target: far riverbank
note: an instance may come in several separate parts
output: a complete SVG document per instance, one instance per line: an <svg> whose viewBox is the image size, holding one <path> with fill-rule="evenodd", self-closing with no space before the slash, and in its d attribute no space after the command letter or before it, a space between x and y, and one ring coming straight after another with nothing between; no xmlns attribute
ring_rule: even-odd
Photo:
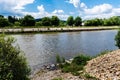
<svg viewBox="0 0 120 80"><path fill-rule="evenodd" d="M6 28L0 29L0 33L32 33L36 32L34 33L39 32L37 33L44 32L71 32L75 31L73 32L78 31L91 31L102 30L106 30L119 29L120 27L116 26L111 26L113 27L67 27L53 28L48 27L50 28Z"/></svg>

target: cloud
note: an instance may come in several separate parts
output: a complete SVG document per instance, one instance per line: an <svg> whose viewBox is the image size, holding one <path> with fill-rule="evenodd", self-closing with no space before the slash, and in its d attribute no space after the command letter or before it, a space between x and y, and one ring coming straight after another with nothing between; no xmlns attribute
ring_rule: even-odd
<svg viewBox="0 0 120 80"><path fill-rule="evenodd" d="M87 8L86 4L82 2L81 4L80 2L80 8L86 9Z"/></svg>
<svg viewBox="0 0 120 80"><path fill-rule="evenodd" d="M62 10L55 10L52 12L51 13L46 11L45 10L44 6L42 5L37 6L36 9L39 11L37 12L29 12L24 10L26 5L31 4L33 4L35 0L0 0L0 5L1 5L0 9L2 14L11 15L17 16L18 17L22 17L28 14L31 15L36 18L41 18L46 16L51 17L52 15L56 15L57 16L61 19L66 20L68 16L69 15L63 14L65 12Z"/></svg>
<svg viewBox="0 0 120 80"><path fill-rule="evenodd" d="M30 4L34 2L34 0L0 0L0 5L2 5L3 9L8 10L17 10L24 9L24 6Z"/></svg>
<svg viewBox="0 0 120 80"><path fill-rule="evenodd" d="M97 14L108 13L113 9L112 5L108 4L100 4L102 5L97 5L90 9L86 8L84 10L86 15L87 14Z"/></svg>
<svg viewBox="0 0 120 80"><path fill-rule="evenodd" d="M112 16L119 16L120 12L120 8L118 7L116 8L109 4L105 4L104 2L104 4L93 6L93 8L84 8L84 10L83 14L82 14L84 19L98 18L108 18Z"/></svg>
<svg viewBox="0 0 120 80"><path fill-rule="evenodd" d="M55 14L59 13L58 14L64 13L64 11L62 10L55 10L51 13Z"/></svg>
<svg viewBox="0 0 120 80"><path fill-rule="evenodd" d="M46 11L43 5L39 5L38 7L37 5L38 12L30 12L19 10L19 13L17 10L17 14L22 14L23 16L28 14L31 15L35 18L49 17L54 16L52 15L57 16L61 19L64 20L65 20L70 16L63 13L65 12L62 10L55 10L52 12L51 13Z"/></svg>
<svg viewBox="0 0 120 80"><path fill-rule="evenodd" d="M74 7L78 8L79 6L80 0L67 0L69 1L65 1L67 2L74 5Z"/></svg>

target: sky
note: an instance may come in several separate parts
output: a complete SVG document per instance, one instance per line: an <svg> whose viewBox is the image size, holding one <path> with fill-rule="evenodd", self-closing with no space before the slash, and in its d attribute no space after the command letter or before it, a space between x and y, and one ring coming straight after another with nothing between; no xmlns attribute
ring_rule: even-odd
<svg viewBox="0 0 120 80"><path fill-rule="evenodd" d="M3 15L7 17L9 15L18 17L22 17L26 15L31 15L35 18L37 19L38 18L46 17L57 16L62 20L66 20L69 16L73 16L75 18L76 16L80 16L83 19L101 18L108 18L112 16L120 16L120 0L0 0L0 15Z"/></svg>

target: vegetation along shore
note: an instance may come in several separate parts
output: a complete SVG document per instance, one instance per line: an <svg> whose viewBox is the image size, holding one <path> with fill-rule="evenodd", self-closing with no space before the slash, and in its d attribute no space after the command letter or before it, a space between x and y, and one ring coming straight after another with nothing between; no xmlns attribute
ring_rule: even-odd
<svg viewBox="0 0 120 80"><path fill-rule="evenodd" d="M54 28L6 28L0 29L0 33L28 33L41 32L66 32L79 31L91 31L102 30L106 30L119 29L120 27L119 26L116 26L112 27L68 27Z"/></svg>

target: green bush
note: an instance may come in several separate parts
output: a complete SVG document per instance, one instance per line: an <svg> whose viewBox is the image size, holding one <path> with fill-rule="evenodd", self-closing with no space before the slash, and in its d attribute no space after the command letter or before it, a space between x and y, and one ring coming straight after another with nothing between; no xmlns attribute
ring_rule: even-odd
<svg viewBox="0 0 120 80"><path fill-rule="evenodd" d="M56 57L56 61L57 63L61 63L62 62L60 57L57 53Z"/></svg>
<svg viewBox="0 0 120 80"><path fill-rule="evenodd" d="M60 77L52 79L53 80L64 80Z"/></svg>
<svg viewBox="0 0 120 80"><path fill-rule="evenodd" d="M84 73L84 77L87 79L92 80L100 80L98 79L97 78L90 75L91 74L86 73L85 75Z"/></svg>
<svg viewBox="0 0 120 80"><path fill-rule="evenodd" d="M62 68L62 72L69 72L73 73L83 69L83 66L81 66L74 64L70 64L72 65L65 66Z"/></svg>
<svg viewBox="0 0 120 80"><path fill-rule="evenodd" d="M120 29L115 37L116 44L115 44L120 50Z"/></svg>
<svg viewBox="0 0 120 80"><path fill-rule="evenodd" d="M82 54L78 56L73 59L72 63L79 65L86 65L87 61L91 59L91 57L90 56L82 55Z"/></svg>
<svg viewBox="0 0 120 80"><path fill-rule="evenodd" d="M14 38L3 35L0 35L0 80L29 80L30 69L27 65L26 59L25 58L20 50L17 46L13 46L13 44L15 41L15 39Z"/></svg>

